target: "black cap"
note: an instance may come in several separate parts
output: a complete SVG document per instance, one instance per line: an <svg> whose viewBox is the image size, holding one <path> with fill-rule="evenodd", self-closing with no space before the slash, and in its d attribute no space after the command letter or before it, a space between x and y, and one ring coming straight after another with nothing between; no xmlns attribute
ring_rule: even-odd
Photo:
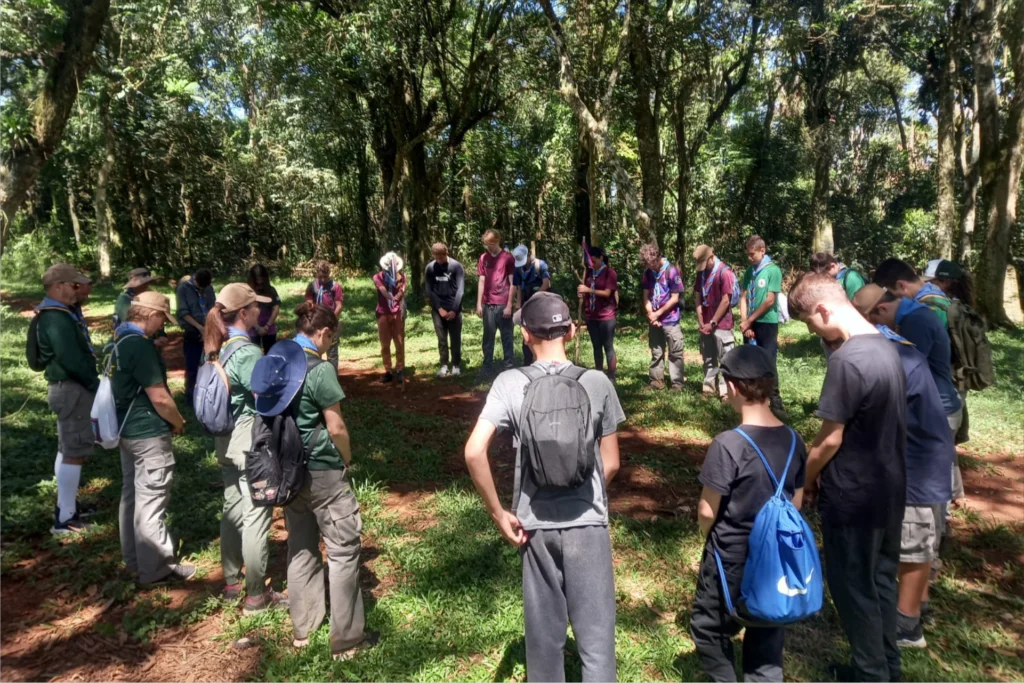
<svg viewBox="0 0 1024 683"><path fill-rule="evenodd" d="M513 319L514 324L523 326L532 333L546 339L552 339L568 333L571 323L571 314L568 306L560 295L547 291L534 293L520 310L515 312Z"/></svg>
<svg viewBox="0 0 1024 683"><path fill-rule="evenodd" d="M736 379L757 379L776 376L771 354L761 347L753 345L742 345L734 348L723 357L720 364L722 375Z"/></svg>

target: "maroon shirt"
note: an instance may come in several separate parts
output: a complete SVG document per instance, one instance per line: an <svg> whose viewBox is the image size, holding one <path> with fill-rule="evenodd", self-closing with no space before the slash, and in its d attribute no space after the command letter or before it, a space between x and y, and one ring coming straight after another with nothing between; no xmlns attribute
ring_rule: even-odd
<svg viewBox="0 0 1024 683"><path fill-rule="evenodd" d="M377 295L376 315L396 314L401 312L402 304L406 287L406 279L404 273L398 273L397 280L393 285L389 286L384 272L380 271L372 277ZM391 300L380 291L380 287L385 288L392 296Z"/></svg>
<svg viewBox="0 0 1024 683"><path fill-rule="evenodd" d="M731 269L719 261L720 265L717 272L712 276L713 269L700 272L696 274L694 287L701 302L701 319L706 325L711 321L723 297L731 298L736 277ZM733 316L731 306L719 322L717 328L725 330L732 330L734 325Z"/></svg>
<svg viewBox="0 0 1024 683"><path fill-rule="evenodd" d="M585 284L595 290L611 290L612 296L605 298L601 296L584 294L584 301L586 320L610 320L615 318L617 309L615 298L615 293L617 289L617 272L606 264L595 279L595 273L594 269L588 269L585 280Z"/></svg>
<svg viewBox="0 0 1024 683"><path fill-rule="evenodd" d="M514 259L510 253L502 250L495 257L486 251L479 257L477 273L481 279L478 286L483 287L483 297L482 301L484 305L500 305L504 306L508 304L510 288L509 279L513 276L515 268Z"/></svg>

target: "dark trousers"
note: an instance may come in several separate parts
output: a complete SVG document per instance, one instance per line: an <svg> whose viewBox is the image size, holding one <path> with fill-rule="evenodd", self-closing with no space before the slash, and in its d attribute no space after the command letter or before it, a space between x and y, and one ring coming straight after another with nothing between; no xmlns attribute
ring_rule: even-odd
<svg viewBox="0 0 1024 683"><path fill-rule="evenodd" d="M195 339L185 338L183 341L183 348L185 360L185 403L189 406L193 406L193 396L196 383L199 366L201 365L203 353L203 344L201 339Z"/></svg>
<svg viewBox="0 0 1024 683"><path fill-rule="evenodd" d="M251 338L255 344L259 345L265 356L269 350L277 341L277 333L270 335L259 335Z"/></svg>
<svg viewBox="0 0 1024 683"><path fill-rule="evenodd" d="M612 318L608 320L587 320L586 324L591 340L593 349L595 368L603 371L605 366L605 358L607 358L608 376L614 381L616 374L617 358L614 346L614 340L616 324L616 319Z"/></svg>
<svg viewBox="0 0 1024 683"><path fill-rule="evenodd" d="M736 681L734 649L731 639L744 627L729 615L723 596L720 577L713 554L705 549L700 568L690 622L691 635L705 672L713 681ZM781 627L771 628L747 627L742 641L744 681L783 681L783 656L785 629ZM729 585L730 595L734 601L739 598L744 565L723 560L723 565Z"/></svg>
<svg viewBox="0 0 1024 683"><path fill-rule="evenodd" d="M770 323L754 322L751 328L754 333L754 342L771 354L775 368L775 378L773 393L770 402L773 409L778 410L783 410L783 405L779 390L777 365L778 347L778 323ZM744 337L744 343L751 344L751 340Z"/></svg>
<svg viewBox="0 0 1024 683"><path fill-rule="evenodd" d="M514 358L513 341L513 325L511 317L504 317L505 306L500 304L484 304L483 333L482 347L484 368L490 368L493 364L495 333L500 330L503 355L503 365L507 369L512 367Z"/></svg>
<svg viewBox="0 0 1024 683"><path fill-rule="evenodd" d="M461 337L463 320L461 311L457 312L455 318L451 320L443 319L437 310L432 310L432 316L434 328L438 343L440 365L447 366L450 358L452 366L461 366Z"/></svg>
<svg viewBox="0 0 1024 683"><path fill-rule="evenodd" d="M564 651L567 624L571 624L582 663L582 681L616 681L615 632L615 589L609 530L604 525L530 531L529 540L522 550L522 569L527 671L528 681L565 682Z"/></svg>
<svg viewBox="0 0 1024 683"><path fill-rule="evenodd" d="M823 523L822 530L826 577L830 592L851 649L850 662L854 681L899 681L901 672L900 653L897 643L897 572L899 563L902 521L901 517L893 520L886 529L839 526Z"/></svg>

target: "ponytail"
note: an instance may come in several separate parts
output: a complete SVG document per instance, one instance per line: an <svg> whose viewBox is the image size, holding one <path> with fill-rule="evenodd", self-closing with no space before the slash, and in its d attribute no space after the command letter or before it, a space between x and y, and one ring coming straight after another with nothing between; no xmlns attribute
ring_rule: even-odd
<svg viewBox="0 0 1024 683"><path fill-rule="evenodd" d="M960 278L952 281L950 292L953 296L972 308L975 306L974 297L974 288L972 276L965 271Z"/></svg>
<svg viewBox="0 0 1024 683"><path fill-rule="evenodd" d="M226 323L226 319L232 323L237 316L237 311L230 313L224 313L224 305L217 302L209 311L206 318L203 335L204 351L208 357L218 353L228 334Z"/></svg>
<svg viewBox="0 0 1024 683"><path fill-rule="evenodd" d="M298 332L309 336L326 327L335 333L338 326L338 320L333 310L310 301L305 301L295 308L296 322L296 328Z"/></svg>

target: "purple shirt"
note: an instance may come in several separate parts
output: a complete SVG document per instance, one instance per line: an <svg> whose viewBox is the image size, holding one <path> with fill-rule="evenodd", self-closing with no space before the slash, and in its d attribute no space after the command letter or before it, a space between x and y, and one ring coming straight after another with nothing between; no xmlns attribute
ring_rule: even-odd
<svg viewBox="0 0 1024 683"><path fill-rule="evenodd" d="M404 273L398 273L397 281L390 284L384 271L380 271L372 277L377 295L376 315L396 314L401 312L402 302L406 287L406 279ZM381 287L385 288L392 296L390 299L380 291Z"/></svg>
<svg viewBox="0 0 1024 683"><path fill-rule="evenodd" d="M327 307L333 311L337 302L343 302L344 298L343 291L340 283L334 282L329 282L326 287L317 280L315 280L308 285L305 295L305 299Z"/></svg>
<svg viewBox="0 0 1024 683"><path fill-rule="evenodd" d="M594 269L588 269L585 284L595 290L610 290L613 294L607 298L595 295L584 295L585 314L587 320L611 320L615 318L617 309L615 295L617 288L617 272L606 264L596 275Z"/></svg>
<svg viewBox="0 0 1024 683"><path fill-rule="evenodd" d="M650 300L653 309L657 310L666 304L673 293L677 293L681 296L684 291L684 285L680 273L676 267L664 262L665 266L657 273L649 269L645 270L642 280L642 289L650 292ZM665 312L659 319L662 325L678 325L680 318L680 307L677 305Z"/></svg>
<svg viewBox="0 0 1024 683"><path fill-rule="evenodd" d="M483 287L483 305L508 305L510 288L509 280L513 275L515 270L514 259L510 253L502 250L495 257L486 251L479 257L477 273L481 279L478 286Z"/></svg>
<svg viewBox="0 0 1024 683"><path fill-rule="evenodd" d="M699 297L701 304L701 318L706 325L711 321L723 297L731 298L736 279L734 271L719 260L713 269L697 272L695 280L695 291L699 293ZM717 329L732 330L734 325L733 315L730 307L717 325Z"/></svg>

